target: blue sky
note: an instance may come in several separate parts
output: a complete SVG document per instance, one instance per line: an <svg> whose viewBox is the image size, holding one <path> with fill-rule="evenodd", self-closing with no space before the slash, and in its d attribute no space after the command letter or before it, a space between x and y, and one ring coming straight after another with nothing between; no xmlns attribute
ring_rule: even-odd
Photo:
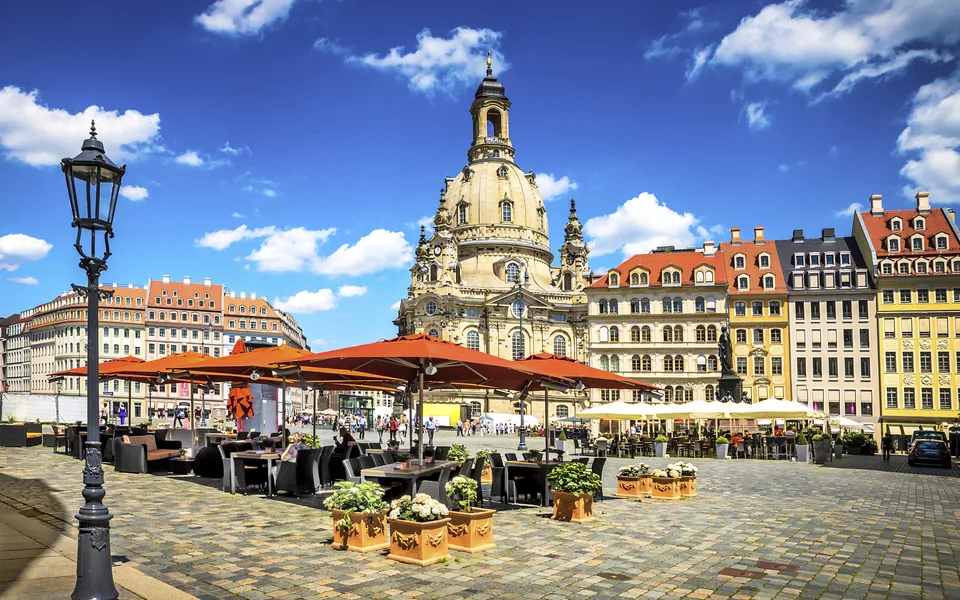
<svg viewBox="0 0 960 600"><path fill-rule="evenodd" d="M0 315L45 302L80 279L58 158L76 154L93 116L109 156L128 165L107 281L145 283L148 277L210 277L238 291L258 292L294 312L316 348L363 342L394 334L395 302L405 295L418 220L432 215L444 177L462 169L471 134L468 110L489 49L513 105L510 130L521 168L535 171L548 202L552 247L560 247L567 199L575 197L593 249L591 265L599 270L657 245L727 240L729 227L767 226L767 237L785 237L796 227L812 235L827 226L849 233L852 207L881 192L887 207L907 207L916 189L930 190L933 203L960 203L960 76L957 65L960 13L955 0L849 0L845 2L627 2L589 6L581 2L526 2L482 10L468 4L295 0L188 0L160 3L93 3L88 11L65 2L5 6L0 38L5 60L0 72L0 176L5 183L0 215Z"/></svg>

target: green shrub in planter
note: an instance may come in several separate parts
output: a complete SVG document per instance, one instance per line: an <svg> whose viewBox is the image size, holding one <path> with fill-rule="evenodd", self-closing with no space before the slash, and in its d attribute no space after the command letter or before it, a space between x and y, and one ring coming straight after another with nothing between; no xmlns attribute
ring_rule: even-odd
<svg viewBox="0 0 960 600"><path fill-rule="evenodd" d="M715 443L720 444L729 444L729 439L724 436L719 436L718 438L717 436Z"/></svg>
<svg viewBox="0 0 960 600"><path fill-rule="evenodd" d="M448 454L448 460L462 462L470 458L470 453L463 444L453 444Z"/></svg>
<svg viewBox="0 0 960 600"><path fill-rule="evenodd" d="M602 481L600 476L594 473L585 465L579 462L566 462L558 465L551 470L547 477L553 490L574 494L588 494L592 495L602 489Z"/></svg>
<svg viewBox="0 0 960 600"><path fill-rule="evenodd" d="M827 438L822 434L816 434L812 436L812 440L815 442L822 441Z"/></svg>
<svg viewBox="0 0 960 600"><path fill-rule="evenodd" d="M661 434L656 437L654 441L656 443L667 443L669 440L666 436Z"/></svg>
<svg viewBox="0 0 960 600"><path fill-rule="evenodd" d="M564 441L568 439L566 435L565 429L561 429L561 431L558 437L557 436L557 440Z"/></svg>
<svg viewBox="0 0 960 600"><path fill-rule="evenodd" d="M345 512L380 513L386 510L387 504L383 497L384 491L379 484L371 482L356 484L349 482L340 482L336 484L337 489L324 501L324 506L329 510L340 510Z"/></svg>
<svg viewBox="0 0 960 600"><path fill-rule="evenodd" d="M808 441L805 435L801 432L797 437L796 440L796 444L799 445L808 445Z"/></svg>
<svg viewBox="0 0 960 600"><path fill-rule="evenodd" d="M450 480L445 487L447 495L454 507L458 510L464 512L470 512L471 507L476 503L478 486L476 481L469 477L458 475Z"/></svg>

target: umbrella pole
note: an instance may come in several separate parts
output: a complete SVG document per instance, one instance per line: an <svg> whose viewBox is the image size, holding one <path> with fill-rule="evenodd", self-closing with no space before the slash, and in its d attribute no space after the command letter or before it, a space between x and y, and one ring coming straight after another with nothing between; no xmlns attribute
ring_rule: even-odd
<svg viewBox="0 0 960 600"><path fill-rule="evenodd" d="M313 427L313 437L316 442L316 429L317 407L317 390L315 389L313 393L313 415L312 419Z"/></svg>
<svg viewBox="0 0 960 600"><path fill-rule="evenodd" d="M423 463L423 442L422 438L423 430L422 425L423 403L423 397L424 375L422 368L419 373L419 398L417 410L417 427L418 449L418 465L422 467Z"/></svg>
<svg viewBox="0 0 960 600"><path fill-rule="evenodd" d="M545 404L544 419L544 423L545 453L545 460L549 463L550 456L549 433L549 390L544 387L544 400Z"/></svg>
<svg viewBox="0 0 960 600"><path fill-rule="evenodd" d="M191 375L189 380L190 384L190 413L191 433L192 439L191 456L193 456L194 449L196 448L196 425L194 411L194 392L193 379Z"/></svg>
<svg viewBox="0 0 960 600"><path fill-rule="evenodd" d="M281 400L281 433L282 447L285 449L287 445L286 426L286 392L287 388L286 383L286 376L282 377Z"/></svg>

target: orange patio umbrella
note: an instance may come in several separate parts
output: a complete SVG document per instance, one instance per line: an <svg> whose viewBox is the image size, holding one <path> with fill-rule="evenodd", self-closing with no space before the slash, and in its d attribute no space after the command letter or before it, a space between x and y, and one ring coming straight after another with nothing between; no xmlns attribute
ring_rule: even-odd
<svg viewBox="0 0 960 600"><path fill-rule="evenodd" d="M143 359L132 356L127 356L102 362L99 366L99 374L101 378L105 378L104 376L133 364L144 363ZM87 375L87 366L83 366L74 368L53 373L48 377L52 379L73 376L83 377Z"/></svg>
<svg viewBox="0 0 960 600"><path fill-rule="evenodd" d="M290 364L315 367L335 368L364 372L417 384L419 395L417 411L419 458L422 462L422 445L423 389L425 384L438 383L488 385L510 389L509 385L520 385L516 389L522 389L524 385L518 375L532 375L516 363L509 361L424 334L416 334L316 354L292 361ZM508 383L501 387L500 380Z"/></svg>

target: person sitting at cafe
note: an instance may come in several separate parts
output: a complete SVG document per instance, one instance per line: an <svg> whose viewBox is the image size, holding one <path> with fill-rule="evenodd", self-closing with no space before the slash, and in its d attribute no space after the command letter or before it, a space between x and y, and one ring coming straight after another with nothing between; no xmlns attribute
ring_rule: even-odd
<svg viewBox="0 0 960 600"><path fill-rule="evenodd" d="M789 438L795 438L797 435L797 431L796 433L795 427L791 427L786 431L785 436Z"/></svg>
<svg viewBox="0 0 960 600"><path fill-rule="evenodd" d="M730 442L734 447L735 448L738 443L743 440L743 434L738 432L731 438Z"/></svg>

